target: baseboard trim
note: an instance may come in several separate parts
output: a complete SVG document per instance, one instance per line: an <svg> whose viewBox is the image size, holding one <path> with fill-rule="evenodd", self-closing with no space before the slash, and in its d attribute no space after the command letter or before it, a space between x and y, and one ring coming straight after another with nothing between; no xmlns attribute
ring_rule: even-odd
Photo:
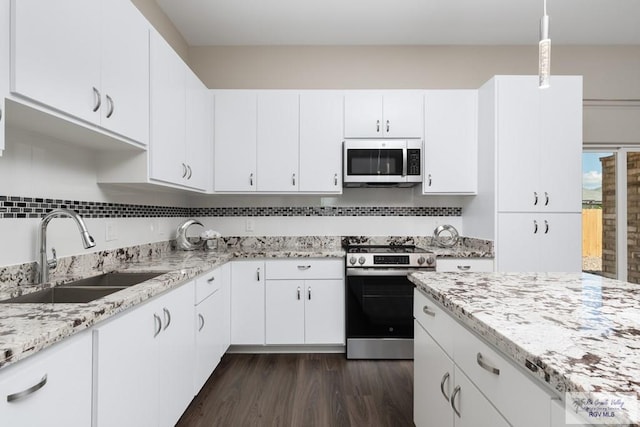
<svg viewBox="0 0 640 427"><path fill-rule="evenodd" d="M247 354L276 353L345 353L346 349L345 345L231 345L226 353Z"/></svg>

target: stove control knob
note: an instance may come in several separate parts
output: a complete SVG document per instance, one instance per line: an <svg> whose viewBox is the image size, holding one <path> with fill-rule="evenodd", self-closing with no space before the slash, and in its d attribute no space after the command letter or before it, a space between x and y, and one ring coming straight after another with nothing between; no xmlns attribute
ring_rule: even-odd
<svg viewBox="0 0 640 427"><path fill-rule="evenodd" d="M420 265L424 264L426 260L423 256L421 256L417 259L417 263Z"/></svg>
<svg viewBox="0 0 640 427"><path fill-rule="evenodd" d="M357 262L356 257L352 256L349 258L349 262L352 266L353 265Z"/></svg>
<svg viewBox="0 0 640 427"><path fill-rule="evenodd" d="M429 264L430 266L435 264L435 258L433 256L429 256L426 261L428 266Z"/></svg>
<svg viewBox="0 0 640 427"><path fill-rule="evenodd" d="M358 260L358 261L361 265L365 263L365 259L362 255Z"/></svg>

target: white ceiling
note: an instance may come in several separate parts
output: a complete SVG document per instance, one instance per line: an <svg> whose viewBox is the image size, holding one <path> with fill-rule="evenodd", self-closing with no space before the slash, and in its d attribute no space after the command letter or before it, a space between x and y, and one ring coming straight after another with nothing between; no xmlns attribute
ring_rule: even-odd
<svg viewBox="0 0 640 427"><path fill-rule="evenodd" d="M191 46L214 45L470 45L527 44L537 43L539 35L539 21L542 14L543 0L156 0ZM547 0L547 8L551 23L551 38L553 44L640 44L640 0Z"/></svg>

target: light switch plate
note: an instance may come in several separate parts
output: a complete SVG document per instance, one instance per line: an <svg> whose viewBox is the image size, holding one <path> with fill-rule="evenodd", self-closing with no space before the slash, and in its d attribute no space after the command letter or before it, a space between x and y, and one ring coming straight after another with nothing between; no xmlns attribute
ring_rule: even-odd
<svg viewBox="0 0 640 427"><path fill-rule="evenodd" d="M117 240L117 228L114 222L110 221L107 221L105 227L105 241L110 241Z"/></svg>
<svg viewBox="0 0 640 427"><path fill-rule="evenodd" d="M255 230L255 220L252 218L247 218L246 222L245 231L250 232L256 231Z"/></svg>

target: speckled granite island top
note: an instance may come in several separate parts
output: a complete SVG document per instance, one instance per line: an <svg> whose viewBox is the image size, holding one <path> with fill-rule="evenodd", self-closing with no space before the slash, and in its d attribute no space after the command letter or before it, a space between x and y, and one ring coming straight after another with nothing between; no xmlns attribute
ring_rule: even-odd
<svg viewBox="0 0 640 427"><path fill-rule="evenodd" d="M450 314L496 347L532 375L537 375L561 395L567 392L635 393L640 399L640 285L626 283L589 274L543 273L412 273L409 278L421 291L441 304ZM525 358L534 363L540 368L536 374L525 368Z"/></svg>
<svg viewBox="0 0 640 427"><path fill-rule="evenodd" d="M9 365L112 316L147 300L234 259L255 258L337 258L345 256L341 248L323 248L321 249L281 249L272 251L261 249L252 250L208 251L198 251L190 252L174 251L138 261L126 261L105 270L157 272L168 272L152 279L88 303L63 304L59 303L34 304L30 303L0 304L0 368ZM26 286L0 289L0 299L7 299L15 295L15 289L22 293L31 291ZM81 278L99 274L103 271L94 271L93 274L83 274ZM70 275L65 281L77 278Z"/></svg>

